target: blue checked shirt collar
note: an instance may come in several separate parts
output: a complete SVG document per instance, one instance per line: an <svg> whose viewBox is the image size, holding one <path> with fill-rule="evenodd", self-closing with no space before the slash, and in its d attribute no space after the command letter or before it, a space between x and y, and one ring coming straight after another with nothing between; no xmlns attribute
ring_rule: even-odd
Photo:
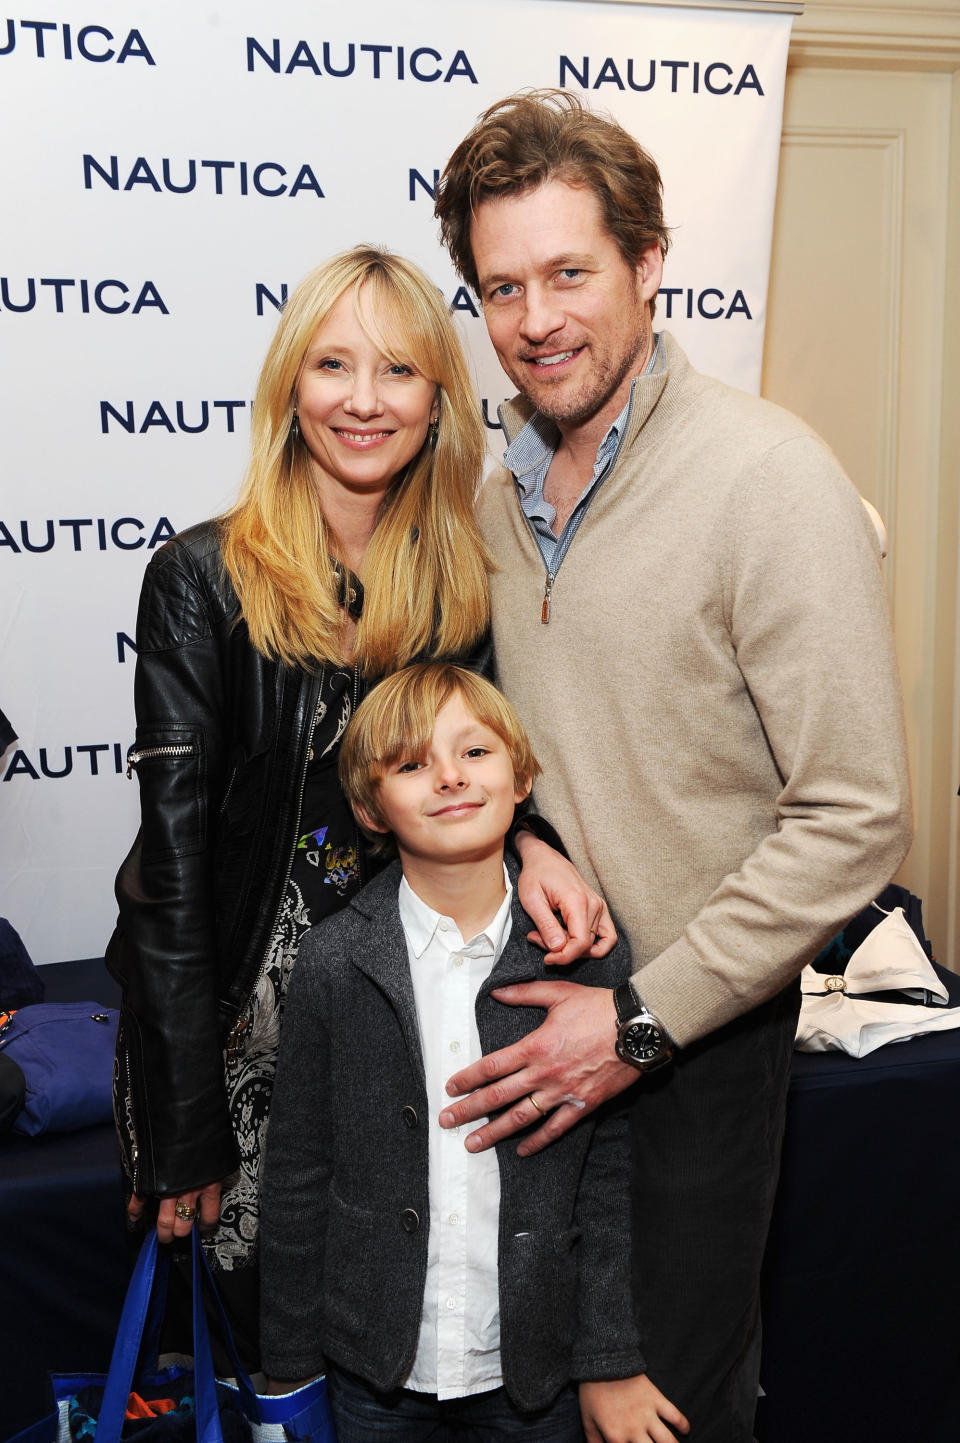
<svg viewBox="0 0 960 1443"><path fill-rule="evenodd" d="M548 571L556 570L598 486L610 471L619 453L636 384L634 379L627 403L600 442L592 474L559 538L552 532L557 513L544 496L544 485L559 439L559 432L553 422L535 412L504 453L503 466L514 474L521 508L530 525ZM666 366L658 333L652 355L643 374L656 374Z"/></svg>

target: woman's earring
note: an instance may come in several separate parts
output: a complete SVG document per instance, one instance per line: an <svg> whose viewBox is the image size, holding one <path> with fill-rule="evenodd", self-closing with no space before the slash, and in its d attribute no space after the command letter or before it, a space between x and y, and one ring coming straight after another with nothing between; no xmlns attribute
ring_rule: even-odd
<svg viewBox="0 0 960 1443"><path fill-rule="evenodd" d="M429 440L431 451L435 451L438 443L439 424L439 420L434 420L429 423L428 430Z"/></svg>
<svg viewBox="0 0 960 1443"><path fill-rule="evenodd" d="M301 439L301 432L297 410L294 408L292 416L289 433L289 438L293 446L296 447Z"/></svg>

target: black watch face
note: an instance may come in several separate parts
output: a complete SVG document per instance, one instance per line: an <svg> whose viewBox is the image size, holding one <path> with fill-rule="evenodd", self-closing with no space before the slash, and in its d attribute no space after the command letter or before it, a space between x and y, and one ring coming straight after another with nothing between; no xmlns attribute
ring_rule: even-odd
<svg viewBox="0 0 960 1443"><path fill-rule="evenodd" d="M621 1043L625 1053L637 1063L647 1064L665 1050L665 1041L661 1031L655 1024L640 1022L627 1027L622 1035Z"/></svg>

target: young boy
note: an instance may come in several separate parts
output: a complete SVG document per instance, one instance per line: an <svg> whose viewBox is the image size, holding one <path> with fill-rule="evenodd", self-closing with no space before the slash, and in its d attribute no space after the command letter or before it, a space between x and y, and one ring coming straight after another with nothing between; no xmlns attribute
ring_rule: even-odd
<svg viewBox="0 0 960 1443"><path fill-rule="evenodd" d="M262 1228L263 1362L278 1392L325 1370L340 1443L522 1437L532 1443L579 1443L583 1436L608 1443L663 1442L687 1431L686 1421L644 1375L630 1299L629 1145L622 1111L599 1112L535 1157L519 1158L513 1142L476 1155L437 1123L450 1071L527 1033L542 1019L539 1010L501 1006L491 994L500 985L547 976L540 951L525 938L530 924L514 897L516 869L504 861L504 837L539 768L521 724L500 692L474 672L431 662L410 667L378 685L356 711L339 759L344 791L368 836L393 839L399 857L340 913L309 932L301 947L286 1006L266 1157ZM563 971L580 981L613 986L631 973L621 944L607 958Z"/></svg>

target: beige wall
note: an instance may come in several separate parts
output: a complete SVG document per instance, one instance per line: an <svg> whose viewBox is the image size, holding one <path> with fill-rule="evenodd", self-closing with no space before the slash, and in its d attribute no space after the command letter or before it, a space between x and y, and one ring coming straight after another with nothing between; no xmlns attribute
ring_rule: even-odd
<svg viewBox="0 0 960 1443"><path fill-rule="evenodd" d="M913 849L897 878L923 898L926 929L940 961L960 972L960 800L960 618L958 614L960 414L960 4L877 3L840 5L819 0L795 20L789 61L762 392L808 419L832 445L859 489L883 514L890 536L887 578L904 690L917 831ZM843 682L837 678L837 708L843 709Z"/></svg>

